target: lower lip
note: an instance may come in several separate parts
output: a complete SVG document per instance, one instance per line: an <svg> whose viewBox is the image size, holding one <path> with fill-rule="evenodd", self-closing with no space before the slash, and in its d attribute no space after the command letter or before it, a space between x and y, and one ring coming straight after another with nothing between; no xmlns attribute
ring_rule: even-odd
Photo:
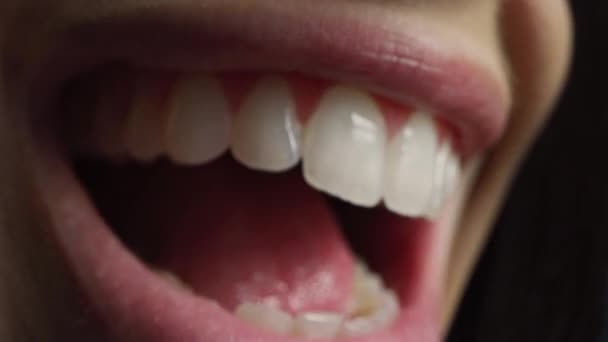
<svg viewBox="0 0 608 342"><path fill-rule="evenodd" d="M51 232L65 256L68 264L89 299L91 306L119 340L160 342L165 341L258 341L279 342L307 340L299 338L270 335L250 327L212 301L171 285L159 277L138 260L115 236L99 215L66 161L54 146L48 143L34 146L36 165L33 169L39 194L49 211ZM373 335L346 339L337 339L333 341L386 342L392 341L409 342L428 342L441 340L438 325L439 276L442 272L436 261L437 242L443 220L432 222L422 222L408 228L408 240L412 243L407 254L408 263L413 264L408 293L400 295L403 307L401 315L390 329Z"/></svg>

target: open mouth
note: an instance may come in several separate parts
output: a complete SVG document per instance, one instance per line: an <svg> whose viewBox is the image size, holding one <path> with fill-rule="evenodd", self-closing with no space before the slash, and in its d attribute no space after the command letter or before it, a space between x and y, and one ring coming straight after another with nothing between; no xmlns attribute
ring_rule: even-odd
<svg viewBox="0 0 608 342"><path fill-rule="evenodd" d="M331 341L436 341L440 339L438 316L443 271L449 233L440 231L453 221L460 197L461 174L469 161L495 139L505 118L484 114L491 106L477 108L464 116L457 113L480 104L475 95L432 97L431 83L452 82L453 77L438 77L437 71L454 64L437 64L411 75L392 78L422 80L409 101L379 90L389 85L365 87L361 82L329 77L297 67L290 71L241 70L181 71L167 68L133 67L92 71L67 87L64 114L51 142L39 143L37 173L43 198L56 225L53 232L95 308L119 340L172 341L297 341L320 339ZM489 92L468 81L469 91ZM323 66L339 60L334 50ZM466 74L466 67L449 71ZM308 40L300 49L311 49ZM292 51L298 42L288 42ZM396 60L383 58L385 64Z"/></svg>

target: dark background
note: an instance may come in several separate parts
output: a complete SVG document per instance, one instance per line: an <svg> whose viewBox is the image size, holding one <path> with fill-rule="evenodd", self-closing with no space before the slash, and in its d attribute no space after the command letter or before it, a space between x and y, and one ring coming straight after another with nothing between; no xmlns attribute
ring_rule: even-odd
<svg viewBox="0 0 608 342"><path fill-rule="evenodd" d="M449 342L504 342L508 341L569 342L608 342L608 87L607 57L608 35L606 1L572 0L576 29L576 43L573 69L563 97L545 131L537 142L517 178L497 224L496 229L477 268L449 338Z"/></svg>

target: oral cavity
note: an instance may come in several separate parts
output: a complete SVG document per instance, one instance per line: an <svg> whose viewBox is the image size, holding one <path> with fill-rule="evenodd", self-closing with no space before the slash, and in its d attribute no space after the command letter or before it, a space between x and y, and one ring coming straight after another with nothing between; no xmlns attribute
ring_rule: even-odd
<svg viewBox="0 0 608 342"><path fill-rule="evenodd" d="M108 218L111 225L140 257L159 270L169 283L214 301L251 325L276 334L314 338L354 337L381 331L392 325L401 313L403 284L385 284L381 277L368 269L363 261L355 261L354 253L338 224L338 218L320 191L357 206L374 207L382 202L391 211L410 218L430 218L438 215L459 182L460 160L450 128L426 112L393 102L352 86L308 81L289 76L262 76L236 83L221 75L152 75L136 77L133 92L122 111L108 99L114 96L97 89L102 95L95 99L91 124L74 134L88 156L95 155L116 161L131 160L137 163L109 165L111 172L105 173L95 169L88 181L91 193L102 193L98 205ZM115 85L108 93L116 95L120 86ZM301 163L303 177L295 166Z"/></svg>
<svg viewBox="0 0 608 342"><path fill-rule="evenodd" d="M395 322L400 312L400 305L398 297L393 291L387 288L380 276L370 271L363 261L358 261L355 267L353 284L353 292L347 306L343 312L329 311L309 311L292 314L281 309L277 301L266 297L266 301L254 302L241 302L234 311L235 316L259 328L271 333L282 335L289 335L315 339L319 338L328 339L338 337L351 337L362 336L383 330ZM194 291L188 285L172 272L163 270L155 270L157 274L172 285L190 291Z"/></svg>
<svg viewBox="0 0 608 342"><path fill-rule="evenodd" d="M403 286L384 282L380 275L367 269L363 260L367 260L366 251L358 259L349 241L348 229L339 225L339 213L328 202L326 196L308 186L297 170L277 174L259 173L240 166L231 158L225 157L201 167L181 167L162 162L148 167L132 163L120 166L96 164L80 172L103 215L119 237L171 287L207 299L231 312L245 324L273 334L317 338L360 336L382 331L395 323L401 311L398 296L392 289L403 291Z"/></svg>
<svg viewBox="0 0 608 342"><path fill-rule="evenodd" d="M354 290L353 296L350 300L346 312L306 312L293 315L270 305L246 302L239 305L235 312L236 316L259 327L278 334L299 336L309 338L321 338L350 337L361 336L383 330L392 324L397 318L400 312L400 306L398 297L394 292L386 288L380 276L368 270L363 263L359 262L356 267L353 286Z"/></svg>
<svg viewBox="0 0 608 342"><path fill-rule="evenodd" d="M122 154L143 162L150 162L165 155L176 164L191 166L202 165L214 160L229 150L237 161L251 169L276 173L289 170L301 162L305 180L313 188L359 206L374 207L383 201L389 210L405 216L431 218L438 214L457 185L461 168L459 155L455 148L452 132L436 118L425 111L410 108L404 105L393 105L390 111L381 103L389 101L352 86L325 83L321 89L314 89L319 95L302 94L301 87L295 86L292 78L276 76L258 77L247 86L242 94L236 98L221 76L195 75L171 78L161 77L147 77L136 82L134 95L125 120ZM96 151L108 150L103 146L95 146Z"/></svg>

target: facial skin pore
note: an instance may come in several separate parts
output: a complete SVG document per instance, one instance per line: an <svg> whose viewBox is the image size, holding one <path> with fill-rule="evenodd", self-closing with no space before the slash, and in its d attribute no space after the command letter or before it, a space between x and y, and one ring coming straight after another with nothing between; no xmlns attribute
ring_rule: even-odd
<svg viewBox="0 0 608 342"><path fill-rule="evenodd" d="M258 7L271 8L289 13L314 13L350 17L395 30L414 30L423 27L418 34L438 36L437 43L454 44L497 81L499 88L510 108L507 127L499 143L465 170L467 184L460 195L462 211L454 213L442 243L450 245L448 263L444 268L442 319L444 329L448 328L473 266L487 237L513 175L531 143L546 120L563 84L570 58L572 36L569 10L565 1L500 0L414 0L298 1L192 0L174 1L156 0L143 3L139 1L97 1L57 0L40 5L36 0L4 0L0 7L0 155L4 161L0 163L0 300L0 341L103 340L104 327L96 322L86 305L82 303L81 290L65 264L64 257L48 233L51 224L47 210L37 195L32 176L33 161L28 158L31 143L28 117L33 107L40 106L39 99L30 90L36 86L29 84L48 54L75 26L104 18L116 18L159 8L191 13L256 11Z"/></svg>

